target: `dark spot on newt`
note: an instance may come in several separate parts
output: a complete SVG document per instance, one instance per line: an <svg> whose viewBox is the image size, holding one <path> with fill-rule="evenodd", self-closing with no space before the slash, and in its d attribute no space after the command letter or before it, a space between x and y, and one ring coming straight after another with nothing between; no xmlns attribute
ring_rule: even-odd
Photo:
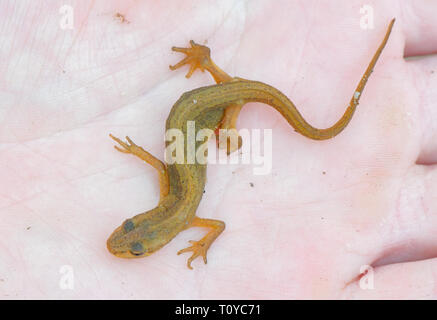
<svg viewBox="0 0 437 320"><path fill-rule="evenodd" d="M135 228L133 227L135 227L133 222L130 220L126 220L123 227L125 231L125 232L129 232Z"/></svg>
<svg viewBox="0 0 437 320"><path fill-rule="evenodd" d="M131 246L131 253L135 255L142 255L144 252L144 248L142 244L138 242L133 242Z"/></svg>
<svg viewBox="0 0 437 320"><path fill-rule="evenodd" d="M325 175L326 173L326 171L323 171L322 174Z"/></svg>
<svg viewBox="0 0 437 320"><path fill-rule="evenodd" d="M251 182L249 183L251 187L254 187L254 184Z"/></svg>

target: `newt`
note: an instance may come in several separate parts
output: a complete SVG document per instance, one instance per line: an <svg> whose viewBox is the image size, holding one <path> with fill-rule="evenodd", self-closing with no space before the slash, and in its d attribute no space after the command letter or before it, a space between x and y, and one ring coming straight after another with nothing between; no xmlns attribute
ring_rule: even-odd
<svg viewBox="0 0 437 320"><path fill-rule="evenodd" d="M285 95L275 88L264 83L230 76L223 71L211 60L210 49L191 40L189 48L172 47L173 51L183 53L187 56L169 69L174 70L189 64L188 79L197 69L208 70L217 84L198 88L183 94L173 106L166 121L166 130L175 128L181 130L186 137L188 121L195 121L196 135L199 130L206 128L216 132L217 129L234 129L242 106L249 102L260 102L269 105L278 111L297 132L310 139L323 140L332 138L340 133L350 122L369 77L389 38L395 19L390 22L385 35L358 84L346 110L340 119L329 128L319 129L312 126L304 119L295 106ZM226 229L223 221L197 217L196 211L203 195L206 178L206 165L196 162L192 164L184 163L164 163L133 142L128 136L124 142L110 133L110 137L118 143L115 147L118 151L136 156L155 168L159 174L160 198L158 205L153 209L137 215L124 221L111 235L107 241L107 248L114 255L121 258L136 258L151 255L169 242L180 232L192 227L203 227L209 229L208 233L198 241L190 240L191 246L177 252L179 253L193 252L187 261L188 268L192 269L191 262L199 256L207 263L207 252L213 242ZM226 145L228 153L241 147L240 141L237 146ZM167 147L171 141L166 141Z"/></svg>

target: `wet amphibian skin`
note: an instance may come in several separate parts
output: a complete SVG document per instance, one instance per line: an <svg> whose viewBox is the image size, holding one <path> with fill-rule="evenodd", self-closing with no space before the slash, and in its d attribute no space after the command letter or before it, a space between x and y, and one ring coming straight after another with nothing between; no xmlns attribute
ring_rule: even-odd
<svg viewBox="0 0 437 320"><path fill-rule="evenodd" d="M390 23L384 38L374 55L351 98L349 105L342 117L332 127L325 129L316 129L305 121L292 102L278 90L261 82L231 77L214 64L210 57L210 48L191 42L189 48L172 47L173 51L184 53L187 57L169 69L174 70L186 64L191 65L186 78L190 77L196 69L207 70L213 77L217 84L200 88L184 93L174 105L166 121L166 130L179 129L186 135L188 121L195 121L196 134L200 129L234 129L240 111L243 105L249 102L260 102L271 106L279 112L297 132L310 139L321 140L329 139L337 135L347 126L353 115L367 81L389 37L394 23L394 18ZM192 164L184 163L165 164L137 145L128 137L123 141L110 135L119 145L114 147L121 152L135 155L152 166L158 171L160 184L160 201L156 208L128 219L112 233L107 242L107 249L118 258L135 258L147 256L158 250L172 240L179 232L192 227L204 227L210 230L200 241L190 241L191 246L181 250L177 253L193 252L187 263L188 268L192 269L191 262L200 255L207 262L206 255L210 246L225 228L225 223L218 220L200 218L196 216L196 211L203 194L206 178L206 164L196 163ZM241 147L240 140L238 145L226 145L228 153Z"/></svg>

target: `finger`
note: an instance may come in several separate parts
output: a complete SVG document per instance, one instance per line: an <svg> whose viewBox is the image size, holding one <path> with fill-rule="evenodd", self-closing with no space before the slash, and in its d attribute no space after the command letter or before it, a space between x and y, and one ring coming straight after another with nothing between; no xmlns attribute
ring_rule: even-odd
<svg viewBox="0 0 437 320"><path fill-rule="evenodd" d="M437 52L437 21L436 17L437 7L437 1L421 1L409 0L407 1L401 1L401 12L404 32L406 38L405 55L406 57L410 56L430 54Z"/></svg>
<svg viewBox="0 0 437 320"><path fill-rule="evenodd" d="M190 68L187 74L186 73L186 78L190 78L192 74L193 74L196 69L196 66L194 65L190 65Z"/></svg>
<svg viewBox="0 0 437 320"><path fill-rule="evenodd" d="M343 298L352 299L437 299L437 293L435 289L437 285L436 281L437 259L426 260L413 262L394 264L379 267L372 269L365 275L346 288Z"/></svg>
<svg viewBox="0 0 437 320"><path fill-rule="evenodd" d="M115 141L121 145L125 148L127 149L129 148L128 145L118 138L114 136L111 134L108 135ZM120 149L117 149L117 146L114 146L116 149L122 152L126 152Z"/></svg>
<svg viewBox="0 0 437 320"><path fill-rule="evenodd" d="M172 47L171 50L177 52L185 53L189 52L190 48L174 47Z"/></svg>
<svg viewBox="0 0 437 320"><path fill-rule="evenodd" d="M113 139L113 140L122 145L125 143L123 142L122 141L122 140L116 137L111 134L108 135Z"/></svg>
<svg viewBox="0 0 437 320"><path fill-rule="evenodd" d="M193 248L190 247L182 249L177 252L177 255L179 255L183 253L185 253L193 250L191 249Z"/></svg>
<svg viewBox="0 0 437 320"><path fill-rule="evenodd" d="M126 139L131 146L136 146L135 142L134 144L133 142L127 135L126 138Z"/></svg>
<svg viewBox="0 0 437 320"><path fill-rule="evenodd" d="M129 149L129 147L126 143L121 140L117 138L115 138L113 139L126 149Z"/></svg>
<svg viewBox="0 0 437 320"><path fill-rule="evenodd" d="M360 238L359 243L351 244L350 248L359 253L357 257L357 267L348 277L351 281L347 281L347 289L351 286L360 292L358 286L361 279L356 276L364 271L359 268L368 265L375 270L390 270L391 266L403 265L408 270L409 266L416 262L425 262L425 266L432 258L436 262L437 252L437 203L436 199L437 189L437 165L432 166L414 165L407 173L399 177L400 182L396 187L396 192L391 198L392 203L388 208L382 219L378 219L378 224L371 233ZM388 289L392 283L383 279L379 283L385 284L378 287L383 291ZM407 272L399 276L401 281L401 276L409 276ZM402 286L399 290L406 289ZM419 282L417 286L423 285ZM360 294L367 294L362 292Z"/></svg>
<svg viewBox="0 0 437 320"><path fill-rule="evenodd" d="M125 153L130 153L128 150L122 149L117 146L114 146L115 149L120 152Z"/></svg>
<svg viewBox="0 0 437 320"><path fill-rule="evenodd" d="M188 62L189 58L187 57L185 58L176 64L175 65L171 65L168 67L172 70L174 70L184 65Z"/></svg>
<svg viewBox="0 0 437 320"><path fill-rule="evenodd" d="M381 245L385 251L377 254L377 260L372 263L375 265L380 265L390 263L427 259L433 257L437 257L437 204L436 198L437 190L437 165L428 166L418 165L413 165L409 170L400 177L396 193L393 199L394 202L392 211L385 216L385 224L388 228L385 234L380 234Z"/></svg>
<svg viewBox="0 0 437 320"><path fill-rule="evenodd" d="M187 265L189 269L193 270L192 266L191 265L191 261L192 263L193 259L194 258L190 257L187 262Z"/></svg>
<svg viewBox="0 0 437 320"><path fill-rule="evenodd" d="M428 56L418 59L410 60L407 64L409 69L411 78L414 79L414 84L420 103L417 107L419 120L418 125L420 126L421 134L421 143L419 155L417 161L420 164L437 164L437 56Z"/></svg>

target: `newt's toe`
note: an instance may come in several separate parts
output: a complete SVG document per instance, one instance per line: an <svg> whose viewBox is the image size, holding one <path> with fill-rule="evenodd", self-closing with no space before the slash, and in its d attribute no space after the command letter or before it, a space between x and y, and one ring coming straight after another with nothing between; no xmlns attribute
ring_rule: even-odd
<svg viewBox="0 0 437 320"><path fill-rule="evenodd" d="M193 253L191 257L187 259L187 265L189 269L193 269L191 265L191 262L195 259L200 256L204 257L203 258L204 263L207 264L207 256L206 256L208 248L204 242L202 241L195 241L191 240L189 241L192 245L192 246L182 249L178 251L178 255L183 253L192 251Z"/></svg>

